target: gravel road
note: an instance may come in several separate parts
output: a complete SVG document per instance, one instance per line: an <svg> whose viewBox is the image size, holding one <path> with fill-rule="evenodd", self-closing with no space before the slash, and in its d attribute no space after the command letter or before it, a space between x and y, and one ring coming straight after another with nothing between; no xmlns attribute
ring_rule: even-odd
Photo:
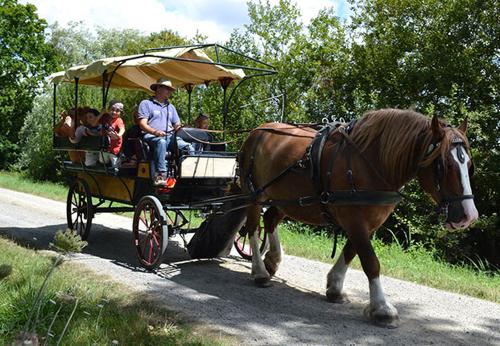
<svg viewBox="0 0 500 346"><path fill-rule="evenodd" d="M95 217L86 251L75 259L93 269L133 288L140 294L149 294L170 309L181 312L184 316L236 337L244 345L488 345L500 345L500 305L383 276L382 283L388 298L400 312L401 324L398 329L385 329L374 326L364 319L362 311L369 299L367 281L362 271L348 270L345 287L352 303L341 305L329 304L325 298L326 275L331 265L286 255L271 288L255 288L250 276L250 264L236 256L214 260L190 260L180 241L173 240L169 243L166 259L157 273L148 273L137 266L131 232L131 219L106 214ZM0 235L28 242L38 248L46 248L57 230L66 229L65 204L0 188Z"/></svg>

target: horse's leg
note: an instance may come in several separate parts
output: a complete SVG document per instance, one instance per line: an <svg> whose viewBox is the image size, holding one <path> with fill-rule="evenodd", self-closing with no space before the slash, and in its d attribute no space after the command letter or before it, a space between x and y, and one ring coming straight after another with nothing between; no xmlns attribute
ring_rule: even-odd
<svg viewBox="0 0 500 346"><path fill-rule="evenodd" d="M260 220L261 207L252 205L252 206L247 207L247 218L245 226L247 228L250 244L252 251L252 275L257 286L265 287L269 286L269 282L271 277L267 271L264 262L260 253L260 247L259 240L258 231Z"/></svg>
<svg viewBox="0 0 500 346"><path fill-rule="evenodd" d="M365 316L371 319L375 324L386 327L397 327L399 322L399 318L397 310L392 304L387 301L383 291L379 276L380 272L380 264L378 259L371 244L368 231L361 236L350 238L360 259L364 271L369 281L370 299L369 305L365 308L364 312Z"/></svg>
<svg viewBox="0 0 500 346"><path fill-rule="evenodd" d="M329 272L327 276L327 287L326 296L329 301L335 303L348 303L349 301L346 295L343 291L343 286L346 272L350 263L356 254L351 242L348 239L343 250L335 264Z"/></svg>
<svg viewBox="0 0 500 346"><path fill-rule="evenodd" d="M272 277L276 272L283 257L283 253L278 234L277 225L281 222L285 215L275 207L270 207L265 213L263 217L264 219L264 229L268 238L270 247L268 252L266 253L264 263L267 270Z"/></svg>

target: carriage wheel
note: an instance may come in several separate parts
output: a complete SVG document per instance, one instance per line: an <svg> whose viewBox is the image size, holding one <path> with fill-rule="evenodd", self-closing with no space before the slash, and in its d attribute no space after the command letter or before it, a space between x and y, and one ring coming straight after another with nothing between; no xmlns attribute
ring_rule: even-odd
<svg viewBox="0 0 500 346"><path fill-rule="evenodd" d="M88 238L92 222L93 214L92 198L89 186L85 180L77 179L70 187L68 192L66 209L67 215L67 222L68 228L76 231L83 241Z"/></svg>
<svg viewBox="0 0 500 346"><path fill-rule="evenodd" d="M133 221L133 229L134 243L136 247L139 260L142 266L149 270L155 269L161 264L168 242L168 236L167 217L159 200L153 196L144 196L139 202L135 209Z"/></svg>
<svg viewBox="0 0 500 346"><path fill-rule="evenodd" d="M250 244L250 240L247 232L246 231L245 226L243 226L237 235L234 241L234 245L237 251L241 257L247 260L252 260L252 250ZM266 248L268 239L263 226L259 225L258 233L260 244L260 252L262 255Z"/></svg>

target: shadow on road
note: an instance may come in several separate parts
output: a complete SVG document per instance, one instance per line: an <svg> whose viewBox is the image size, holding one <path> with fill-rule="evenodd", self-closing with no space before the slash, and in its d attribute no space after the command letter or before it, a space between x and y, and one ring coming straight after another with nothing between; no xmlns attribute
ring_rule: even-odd
<svg viewBox="0 0 500 346"><path fill-rule="evenodd" d="M433 305L432 295L426 302L412 301L411 295L404 301L394 302L401 316L401 326L397 329L390 330L372 326L361 314L368 297L368 288L365 284L357 289L349 291L352 303L342 305L328 304L323 294L300 287L279 277L273 279L273 285L268 288L256 288L251 279L249 262L236 258L225 260L191 260L181 244L171 241L167 247L165 263L154 275L159 280L152 280L147 289L151 295L164 300L164 281L168 280L179 285L178 292L168 292L175 295L177 306L187 306L201 320L211 320L215 325L225 323L224 327L243 339L250 329L260 334L260 339L248 340L248 344L343 344L355 345L376 344L405 345L411 344L462 345L500 345L498 330L500 316L485 316L481 323L468 330L458 328L453 316L444 312L441 318L429 317L421 306ZM92 229L88 244L83 253L109 260L118 265L140 272L145 272L138 264L130 230L113 229L97 224ZM0 235L14 240L22 245L37 249L47 249L56 232L66 228L65 223L35 228L0 227ZM325 278L315 274L309 279L324 282ZM210 317L203 311L210 305Z"/></svg>

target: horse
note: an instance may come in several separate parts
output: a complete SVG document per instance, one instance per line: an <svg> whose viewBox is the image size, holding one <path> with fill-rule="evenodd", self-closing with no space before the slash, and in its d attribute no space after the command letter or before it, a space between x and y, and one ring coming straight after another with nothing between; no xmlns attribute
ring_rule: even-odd
<svg viewBox="0 0 500 346"><path fill-rule="evenodd" d="M251 195L253 203L246 207L246 225L252 250L252 275L257 286L266 287L278 269L283 253L276 226L286 217L305 223L315 225L335 224L345 230L347 241L337 261L327 275L326 299L334 303L347 303L348 298L343 289L345 274L352 259L358 255L369 283L370 301L363 314L378 326L397 327L400 321L397 309L386 299L380 280L380 265L370 240L375 231L382 225L395 208L402 187L413 178L417 178L421 186L446 213L445 226L451 229L465 229L479 217L474 203L469 178L473 167L466 133L467 125L466 120L456 129L436 117L430 118L411 110L384 109L368 112L354 124L344 125L326 132L316 165L316 177L311 173L315 168L309 157L313 155L310 147L316 134L315 129L280 123L266 123L253 130L243 144L239 156L239 179L243 193ZM258 231L263 205L269 206L263 217L265 231L269 238L269 249L263 260L259 250Z"/></svg>

